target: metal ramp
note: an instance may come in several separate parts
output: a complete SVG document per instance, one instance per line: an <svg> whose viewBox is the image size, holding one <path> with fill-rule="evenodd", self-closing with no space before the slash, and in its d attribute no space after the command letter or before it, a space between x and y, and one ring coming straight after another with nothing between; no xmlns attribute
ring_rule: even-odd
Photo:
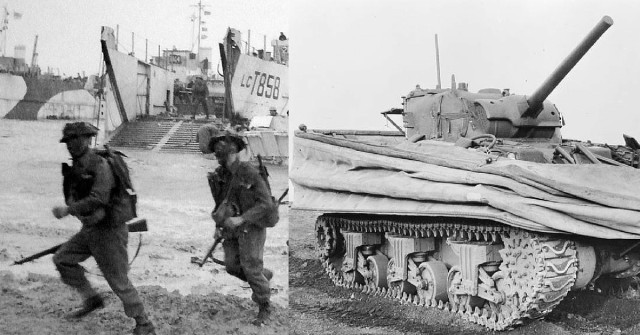
<svg viewBox="0 0 640 335"><path fill-rule="evenodd" d="M197 137L198 131L205 123L183 120L147 120L145 121L135 121L124 124L122 129L117 132L115 136L108 141L108 145L115 148L128 148L154 151L164 153L182 153L201 154ZM258 155L269 161L277 162L286 164L288 157L288 133L269 130L261 130L259 131L246 131L243 136L248 145L247 149L250 157L254 158Z"/></svg>
<svg viewBox="0 0 640 335"><path fill-rule="evenodd" d="M159 149L160 152L198 153L200 153L199 144L196 137L198 131L203 124L201 123L181 121L175 132L171 133L166 142Z"/></svg>
<svg viewBox="0 0 640 335"><path fill-rule="evenodd" d="M127 122L117 134L106 143L113 148L126 148L146 150L169 153L187 153L200 154L199 144L196 139L197 133L203 123L190 121L178 120L155 120L151 121L139 121Z"/></svg>
<svg viewBox="0 0 640 335"><path fill-rule="evenodd" d="M165 137L175 124L175 122L167 121L136 121L134 122L128 122L123 125L123 129L118 132L114 137L109 140L107 144L112 147L141 149L150 150L156 147L161 140Z"/></svg>

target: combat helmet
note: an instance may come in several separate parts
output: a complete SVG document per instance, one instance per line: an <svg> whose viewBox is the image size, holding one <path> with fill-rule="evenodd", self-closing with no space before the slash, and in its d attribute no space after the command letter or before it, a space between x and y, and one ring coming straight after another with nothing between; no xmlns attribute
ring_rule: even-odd
<svg viewBox="0 0 640 335"><path fill-rule="evenodd" d="M73 123L69 123L65 124L62 132L64 136L60 139L60 143L66 143L67 141L76 137L85 136L89 137L96 136L98 133L99 129L93 125L87 122L75 122Z"/></svg>
<svg viewBox="0 0 640 335"><path fill-rule="evenodd" d="M208 144L208 147L211 152L214 152L214 148L216 144L220 141L225 140L223 141L231 142L236 144L238 148L238 153L246 148L246 144L242 138L235 132L231 130L225 130L221 135L217 136L211 138Z"/></svg>

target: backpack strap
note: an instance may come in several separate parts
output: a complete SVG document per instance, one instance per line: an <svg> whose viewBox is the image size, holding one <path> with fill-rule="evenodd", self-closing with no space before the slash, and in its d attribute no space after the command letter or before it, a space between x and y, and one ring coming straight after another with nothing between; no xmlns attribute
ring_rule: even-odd
<svg viewBox="0 0 640 335"><path fill-rule="evenodd" d="M269 175L268 171L266 167L263 163L262 158L260 154L258 154L257 157L259 164L258 168L261 176L265 182L270 195L272 193L269 181L268 179Z"/></svg>
<svg viewBox="0 0 640 335"><path fill-rule="evenodd" d="M128 157L120 151L112 150L108 145L104 145L105 150L95 150L102 157L106 159L112 171L116 184L117 191L120 192L126 193L131 201L133 215L137 218L137 196L129 175L129 170L123 157Z"/></svg>

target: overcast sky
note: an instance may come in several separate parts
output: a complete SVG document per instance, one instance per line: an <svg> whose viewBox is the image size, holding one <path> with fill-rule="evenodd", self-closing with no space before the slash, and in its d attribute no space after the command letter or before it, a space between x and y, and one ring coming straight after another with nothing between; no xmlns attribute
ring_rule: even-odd
<svg viewBox="0 0 640 335"><path fill-rule="evenodd" d="M442 86L449 89L453 73L458 83L467 82L472 93L484 88L510 88L513 94L531 94L588 33L604 15L609 15L615 23L548 97L564 115L567 125L562 129L564 137L621 145L623 132L640 139L640 110L635 103L640 87L640 1L539 1L451 1L418 1L324 0L292 2L290 25L295 37L291 43L291 110L292 124L306 123L310 128L393 129L379 113L392 107L401 107L401 98L419 84L424 88L435 88L437 83L434 37L438 33Z"/></svg>
<svg viewBox="0 0 640 335"><path fill-rule="evenodd" d="M378 113L393 107L401 107L401 98L418 84L425 88L434 88L437 82L435 60L434 34L438 34L442 85L449 88L452 74L458 82L466 82L472 92L485 88L510 88L513 94L531 94L605 14L613 17L613 25L549 97L564 115L567 124L563 129L564 138L590 139L596 142L622 143L622 132L640 138L640 111L633 101L640 88L640 1L550 0L511 1L431 0L321 0L294 1L278 0L206 0L212 15L204 18L209 31L203 46L216 47L228 26L251 31L255 42L258 34L267 34L269 39L284 31L291 39L291 110L292 124L304 123L313 128L393 129ZM11 20L8 42L11 54L16 43L26 44L29 60L35 34L39 34L38 49L40 65L58 68L69 75L84 71L88 73L98 72L100 63L99 33L101 25L120 26L121 48L130 47L131 32L149 39L149 53L157 54L157 46L191 49L192 24L189 18L195 11L193 0L98 1L76 0L0 0L0 5L6 3L10 10L22 13L21 20ZM142 40L136 40L136 54L144 53Z"/></svg>
<svg viewBox="0 0 640 335"><path fill-rule="evenodd" d="M157 55L158 45L164 48L192 49L192 23L190 18L193 13L197 15L196 0L101 0L0 0L0 6L6 4L10 13L9 33L7 39L8 49L7 56L12 56L15 44L25 44L27 54L27 62L30 64L35 35L39 35L37 50L39 55L38 62L41 67L59 68L61 73L73 75L83 71L89 74L98 72L101 60L100 41L100 27L104 25L116 29L116 25L120 26L120 50L131 51L131 33L137 36L134 44L137 57L144 58L145 46L144 38L148 39L148 56ZM233 27L246 34L247 30L252 30L252 40L258 40L262 46L263 35L267 35L267 43L278 36L281 31L288 33L288 6L286 0L262 0L258 1L242 0L202 0L205 10L212 12L210 16L204 16L207 39L202 40L201 47L212 47L218 61L217 46L224 36L227 27ZM13 19L13 11L23 14L21 19Z"/></svg>

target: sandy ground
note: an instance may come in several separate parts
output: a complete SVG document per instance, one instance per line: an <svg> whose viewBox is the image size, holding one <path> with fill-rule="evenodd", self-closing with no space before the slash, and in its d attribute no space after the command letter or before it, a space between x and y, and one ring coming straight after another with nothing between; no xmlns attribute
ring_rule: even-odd
<svg viewBox="0 0 640 335"><path fill-rule="evenodd" d="M290 325L290 334L441 334L445 335L462 334L498 334L479 325L467 322L455 315L439 310L400 304L399 302L376 296L372 296L334 286L322 268L315 255L315 235L314 230L315 220L322 213L297 210L291 210L289 218L290 250L290 308L291 318L298 320ZM640 334L640 299L619 299L587 291L572 292L544 320L531 320L525 324L503 333L513 335L537 334L554 335L585 335Z"/></svg>
<svg viewBox="0 0 640 335"><path fill-rule="evenodd" d="M159 334L281 334L287 330L288 282L288 206L281 206L280 221L276 227L268 230L264 260L266 266L276 272L271 282L272 300L276 306L276 317L271 325L259 328L248 323L256 316L257 308L250 300L251 292L247 284L227 274L221 266L209 262L202 269L189 262L192 256L203 256L212 242L213 224L210 215L213 205L205 174L216 167L216 162L200 155L156 153L147 151L122 150L129 156L127 160L138 195L138 215L147 218L150 231L142 234L130 234L129 253L132 258L141 237L142 247L130 270L130 278L141 294L151 318L156 324ZM81 303L80 298L60 282L50 255L21 266L9 266L16 260L65 241L80 229L80 223L71 216L57 221L50 212L53 206L63 204L60 167L69 157L64 145L58 143L64 121L20 121L0 120L0 259L0 334L122 334L133 328L134 322L125 316L120 302L110 290L92 259L85 262L89 279L108 299L108 306L78 322L69 322L62 317ZM287 166L268 166L274 195L279 196L287 187ZM215 254L216 258L223 259L220 247Z"/></svg>

